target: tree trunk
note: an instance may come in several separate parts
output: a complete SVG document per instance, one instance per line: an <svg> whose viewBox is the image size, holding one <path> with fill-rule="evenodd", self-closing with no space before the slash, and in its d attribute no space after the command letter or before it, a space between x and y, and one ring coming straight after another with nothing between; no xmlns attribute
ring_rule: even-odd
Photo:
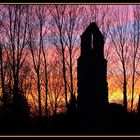
<svg viewBox="0 0 140 140"><path fill-rule="evenodd" d="M124 77L123 90L124 97L123 101L124 107L124 111L127 112L127 87L126 76L126 72L123 64L124 72Z"/></svg>
<svg viewBox="0 0 140 140"><path fill-rule="evenodd" d="M42 111L41 100L41 96L40 83L40 76L38 71L37 75L37 79L38 91L38 98L39 112L39 119L42 119Z"/></svg>
<svg viewBox="0 0 140 140"><path fill-rule="evenodd" d="M132 94L131 107L131 113L133 110L133 105L134 97L134 93L135 81L135 70L133 70L132 79Z"/></svg>
<svg viewBox="0 0 140 140"><path fill-rule="evenodd" d="M70 83L71 87L71 92L70 90L71 94L71 100L72 100L74 95L73 94L73 76L72 63L72 51L70 47L70 81L71 85Z"/></svg>
<svg viewBox="0 0 140 140"><path fill-rule="evenodd" d="M47 106L48 106L47 102L48 98L48 82L47 69L47 62L44 50L44 48L42 47L44 59L45 67L44 65L45 75L45 91L46 95L45 102L45 107L46 117L48 117L48 111Z"/></svg>
<svg viewBox="0 0 140 140"><path fill-rule="evenodd" d="M5 84L3 70L3 63L2 52L2 48L0 45L0 60L1 74L1 80L2 94L2 99L4 112L6 111L7 105L6 95L5 88ZM5 114L6 113L4 113L4 114Z"/></svg>

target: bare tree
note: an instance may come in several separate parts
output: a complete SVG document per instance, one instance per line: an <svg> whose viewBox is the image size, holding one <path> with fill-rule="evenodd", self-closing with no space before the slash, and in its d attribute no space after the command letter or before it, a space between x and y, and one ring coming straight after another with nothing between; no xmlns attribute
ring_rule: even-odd
<svg viewBox="0 0 140 140"><path fill-rule="evenodd" d="M12 88L11 92L13 93L13 116L14 114L17 118L17 115L20 115L21 118L23 118L22 113L26 110L23 110L21 109L24 103L26 104L24 98L24 97L21 92L20 85L19 75L23 68L27 55L27 50L26 52L27 44L27 31L28 13L28 6L20 5L7 5L3 7L6 9L6 23L5 21L3 26L4 30L4 39L5 37L4 48L6 53L6 57L8 62L8 66L11 71L11 75L9 75L13 77L10 79L14 82L11 82L13 87Z"/></svg>
<svg viewBox="0 0 140 140"><path fill-rule="evenodd" d="M46 43L43 42L48 39L46 38L47 30L50 28L47 28L46 23L47 25L47 21L46 21L49 17L49 10L46 8L50 8L49 7L41 5L40 5L38 6L37 7L36 11L39 24L38 23L39 28L38 26L40 34L39 37L40 42L39 45L42 50L43 57L44 61L44 67L45 83L45 95L46 93L45 100L45 106L46 118L48 115L47 103L48 97L48 83L47 68L47 63L46 50L46 46L45 48Z"/></svg>
<svg viewBox="0 0 140 140"><path fill-rule="evenodd" d="M134 94L136 92L135 87L136 83L138 80L138 76L136 72L138 69L140 57L139 58L140 48L140 20L139 22L140 16L140 10L139 12L140 6L138 5L134 6L133 7L133 19L134 21L132 26L131 39L131 59L132 63L131 61L132 77L132 82L131 89L132 87L131 92L132 92L131 107L131 113L133 110Z"/></svg>
<svg viewBox="0 0 140 140"><path fill-rule="evenodd" d="M35 7L36 8L37 7L31 6L30 8L30 12L28 26L29 42L29 46L31 54L33 65L37 78L37 83L38 99L39 115L40 120L42 117L42 112L41 97L41 82L40 84L41 77L40 73L41 61L41 50L42 50L41 46L37 44L38 36L37 30L38 28L37 26L38 24L36 20L34 20L33 15L36 11ZM43 42L39 41L40 44ZM36 19L36 16L35 17Z"/></svg>
<svg viewBox="0 0 140 140"><path fill-rule="evenodd" d="M76 64L75 62L76 62L75 56L77 51L76 50L78 49L77 44L79 43L78 40L79 34L81 30L80 23L82 17L83 16L78 13L84 12L83 11L83 7L81 6L68 5L66 8L67 10L64 17L64 25L65 23L64 27L65 31L64 36L63 42L64 40L65 45L68 49L68 55L69 59L67 63L68 65L69 70L70 84L68 82L66 83L70 85L68 89L70 89L70 106L73 107L69 109L71 110L72 108L72 110L76 109L76 99L74 91L75 91L74 88L73 74L74 74L73 70ZM67 59L66 60L67 62Z"/></svg>
<svg viewBox="0 0 140 140"><path fill-rule="evenodd" d="M64 21L66 9L66 6L64 5L54 5L56 6L52 6L50 10L52 18L51 24L53 28L52 29L52 37L51 41L56 47L56 48L58 51L61 57L62 64L63 78L64 88L65 98L66 108L68 108L68 100L67 85L66 70L65 53L66 47L64 41L64 34L65 30L64 25L65 25Z"/></svg>
<svg viewBox="0 0 140 140"><path fill-rule="evenodd" d="M0 66L1 80L2 94L3 98L2 100L3 102L3 106L5 112L6 109L6 101L7 103L6 98L5 86L5 82L3 68L3 47L1 43L0 48Z"/></svg>
<svg viewBox="0 0 140 140"><path fill-rule="evenodd" d="M0 77L1 77L1 81L2 95L2 100L4 111L6 110L6 96L5 87L5 83L4 68L4 63L3 58L5 54L4 51L4 45L2 43L2 36L0 36L0 40L1 38L0 43L1 41L0 48L0 72L1 76ZM3 21L5 16L4 12L5 14L5 10L2 10L5 8L1 7L0 14L0 33L3 34L3 28L2 30L3 25Z"/></svg>
<svg viewBox="0 0 140 140"><path fill-rule="evenodd" d="M114 10L113 15L112 26L114 26L113 29L110 29L110 39L111 43L113 46L113 52L117 55L114 57L114 61L117 65L119 69L116 69L119 71L114 72L117 74L115 75L120 75L119 77L120 79L122 73L123 77L123 82L122 80L123 87L122 85L123 93L123 102L125 111L127 111L127 77L128 79L127 74L128 63L130 59L129 56L130 56L129 51L130 53L129 48L129 30L128 30L129 28L127 22L128 24L128 7L122 6L119 7L115 9L117 10ZM123 8L123 11L120 9ZM114 69L115 71L115 68Z"/></svg>
<svg viewBox="0 0 140 140"><path fill-rule="evenodd" d="M48 94L49 100L50 112L53 112L50 114L56 115L56 113L60 111L63 108L60 108L60 105L62 105L62 101L64 97L63 90L63 81L62 72L60 68L59 56L55 55L55 58L52 58L51 62L52 64L50 66L51 71L49 73L49 96Z"/></svg>

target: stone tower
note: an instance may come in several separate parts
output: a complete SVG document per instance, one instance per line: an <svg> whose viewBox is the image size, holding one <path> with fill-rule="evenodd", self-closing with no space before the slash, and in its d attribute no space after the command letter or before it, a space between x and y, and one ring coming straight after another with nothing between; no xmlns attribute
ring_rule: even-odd
<svg viewBox="0 0 140 140"><path fill-rule="evenodd" d="M94 118L95 119L101 115L105 110L105 108L108 103L108 90L106 77L107 73L107 61L104 57L104 38L102 34L96 24L96 23L92 22L86 29L81 36L81 54L79 58L78 59L78 103L77 108L79 113L85 118L85 117L91 120Z"/></svg>

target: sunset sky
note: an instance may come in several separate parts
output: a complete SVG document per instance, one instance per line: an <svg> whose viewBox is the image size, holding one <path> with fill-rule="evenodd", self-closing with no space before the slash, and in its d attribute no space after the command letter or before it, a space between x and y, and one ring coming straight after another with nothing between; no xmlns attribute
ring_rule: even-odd
<svg viewBox="0 0 140 140"><path fill-rule="evenodd" d="M1 25L0 28L0 40L3 45L3 67L5 74L5 86L10 82L12 86L14 77L12 77L13 73L12 68L18 66L19 52L22 51L21 55L21 59L19 62L25 61L19 71L19 86L24 92L34 111L37 112L38 108L38 96L37 75L39 72L40 82L39 80L40 85L41 99L43 114L45 111L45 60L42 47L44 49L47 62L48 86L48 107L51 114L65 110L65 100L63 75L62 54L62 47L64 47L64 51L66 74L68 98L69 101L71 88L70 69L70 48L72 55L72 76L73 92L76 97L77 95L77 60L80 54L80 36L86 28L91 22L96 22L98 26L105 38L105 49L104 54L108 62L107 71L107 76L109 92L109 101L118 103L123 105L123 88L124 70L125 67L127 86L127 92L128 110L130 110L132 97L132 74L135 70L134 83L134 92L133 90L134 97L133 110L137 111L137 105L140 92L140 83L139 79L140 73L140 36L139 38L140 30L140 5L96 5L91 5L27 5L17 7L13 7L8 5L1 5L0 16ZM13 65L13 55L17 61ZM15 45L14 52L13 50L13 44ZM122 63L124 63L124 68L123 67ZM137 54L134 54L136 50ZM133 59L134 55L136 59Z"/></svg>

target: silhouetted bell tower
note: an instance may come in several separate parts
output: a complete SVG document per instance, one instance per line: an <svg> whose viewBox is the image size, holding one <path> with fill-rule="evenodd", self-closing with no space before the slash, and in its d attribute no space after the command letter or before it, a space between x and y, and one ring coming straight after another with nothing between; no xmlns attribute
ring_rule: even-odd
<svg viewBox="0 0 140 140"><path fill-rule="evenodd" d="M81 36L81 54L79 58L78 59L78 103L77 108L81 115L90 119L99 117L105 110L105 108L108 103L108 89L106 77L107 73L107 61L104 57L104 38L102 34L96 24L96 23L92 22L86 29Z"/></svg>

